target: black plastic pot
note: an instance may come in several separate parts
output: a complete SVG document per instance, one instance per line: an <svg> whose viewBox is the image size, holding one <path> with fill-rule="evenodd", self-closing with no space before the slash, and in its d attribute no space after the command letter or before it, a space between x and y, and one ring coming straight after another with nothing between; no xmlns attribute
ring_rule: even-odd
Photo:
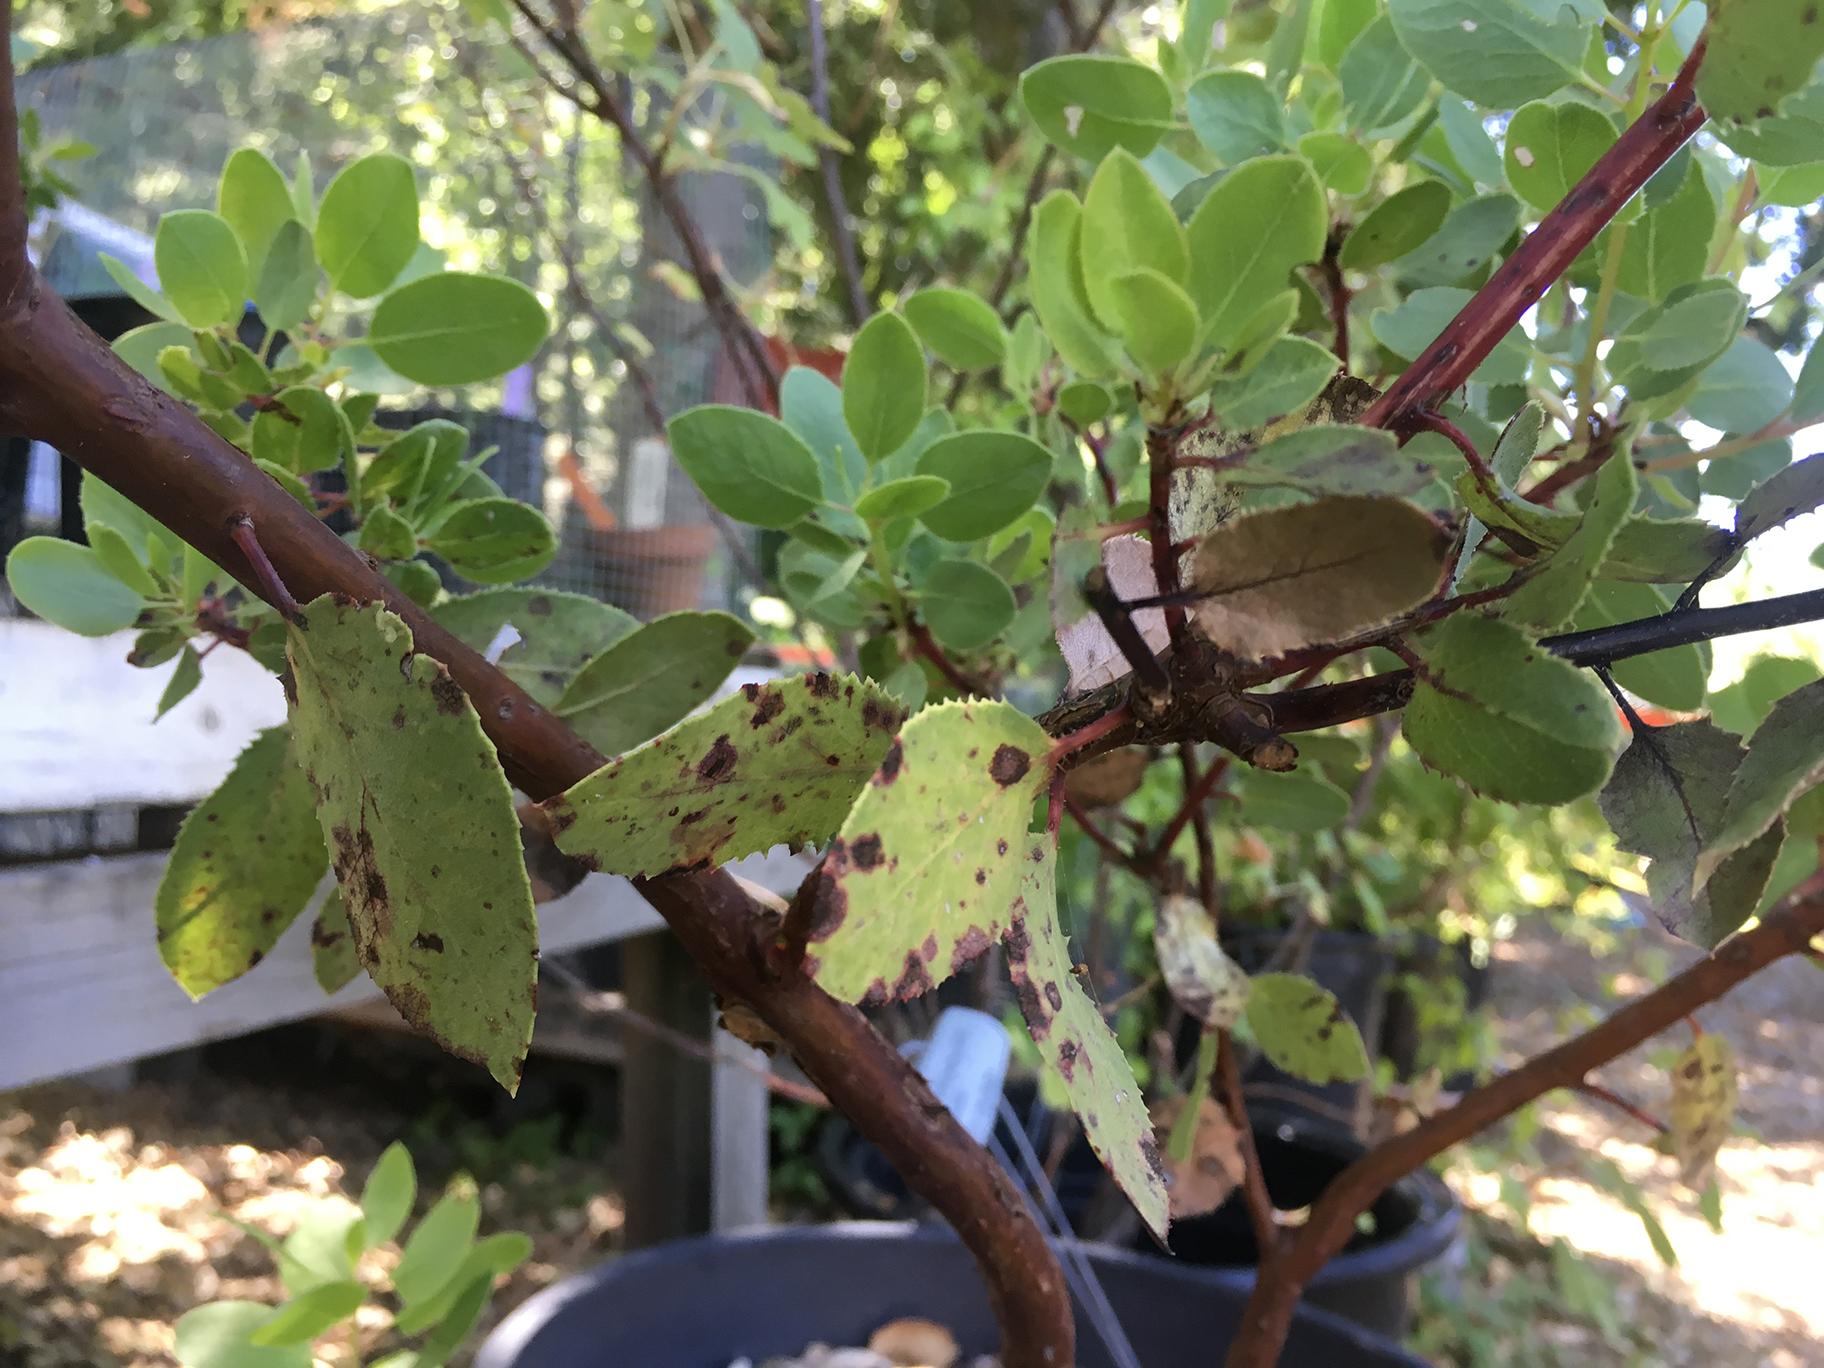
<svg viewBox="0 0 1824 1368"><path fill-rule="evenodd" d="M737 1358L797 1354L810 1342L862 1345L877 1326L904 1315L931 1318L951 1329L967 1355L992 1352L998 1337L978 1270L969 1254L947 1230L860 1222L852 1225L768 1229L685 1241L627 1256L551 1287L515 1310L481 1346L475 1368L725 1368ZM1111 1249L1093 1249L1089 1257L1143 1368L1209 1368L1236 1332L1246 1295L1151 1258ZM1423 1368L1423 1361L1391 1342L1326 1313L1300 1308L1280 1362L1282 1368ZM1088 1320L1079 1312L1077 1368L1109 1368L1110 1360Z"/></svg>
<svg viewBox="0 0 1824 1368"><path fill-rule="evenodd" d="M1467 938L1449 942L1424 933L1410 936L1398 951L1397 973L1388 991L1381 1038L1381 1053L1393 1064L1397 1078L1411 1079L1419 1072L1425 1039L1420 1023L1426 1005L1420 997L1447 1002L1455 1000L1465 1014L1472 1013L1487 1001L1491 964L1475 962L1472 944ZM1445 1091L1464 1092L1478 1081L1474 1073L1460 1072L1443 1079Z"/></svg>

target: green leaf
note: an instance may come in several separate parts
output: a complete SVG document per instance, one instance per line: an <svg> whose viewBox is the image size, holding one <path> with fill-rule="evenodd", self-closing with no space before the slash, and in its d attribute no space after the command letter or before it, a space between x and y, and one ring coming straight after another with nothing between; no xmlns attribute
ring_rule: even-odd
<svg viewBox="0 0 1824 1368"><path fill-rule="evenodd" d="M253 147L242 147L230 155L223 168L217 189L217 211L235 232L253 276L257 279L270 248L284 223L295 219L289 188L282 174L266 155Z"/></svg>
<svg viewBox="0 0 1824 1368"><path fill-rule="evenodd" d="M1162 897L1156 909L1153 934L1155 953L1160 972L1174 1001L1195 1019L1220 1030L1232 1027L1245 1011L1250 982L1242 969L1221 949L1211 915L1197 899L1178 894Z"/></svg>
<svg viewBox="0 0 1824 1368"><path fill-rule="evenodd" d="M1102 162L1090 184L1083 203L1081 230L1082 275L1092 313L1104 327L1125 332L1128 320L1125 293L1117 288L1116 280L1127 272L1143 269L1155 271L1175 284L1185 281L1188 267L1186 235L1169 203L1139 162L1125 151L1116 150Z"/></svg>
<svg viewBox="0 0 1824 1368"><path fill-rule="evenodd" d="M220 1301L199 1306L184 1314L175 1325L174 1354L185 1368L311 1368L312 1359L308 1345L266 1348L251 1345L250 1336L275 1315L273 1308L261 1303L242 1301Z"/></svg>
<svg viewBox="0 0 1824 1368"><path fill-rule="evenodd" d="M1642 400L1673 392L1723 354L1740 331L1746 316L1747 300L1730 281L1708 278L1671 292L1666 299L1637 315L1617 337L1605 361L1611 373L1629 389L1630 397Z"/></svg>
<svg viewBox="0 0 1824 1368"><path fill-rule="evenodd" d="M310 931L314 977L325 994L333 994L352 981L361 970L352 931L339 888L332 888L317 911Z"/></svg>
<svg viewBox="0 0 1824 1368"><path fill-rule="evenodd" d="M383 363L405 378L427 386L455 386L495 379L532 360L547 339L549 320L535 293L517 281L497 276L442 272L407 282L388 292L376 307L365 341Z"/></svg>
<svg viewBox="0 0 1824 1368"><path fill-rule="evenodd" d="M1795 383L1795 393L1790 415L1794 423L1807 423L1824 416L1824 347L1814 344L1807 353Z"/></svg>
<svg viewBox="0 0 1824 1368"><path fill-rule="evenodd" d="M875 771L906 714L896 701L870 681L817 673L766 684L752 684L655 740L620 757L545 804L559 849L609 873L648 878L673 868L718 864L784 844L796 847L824 841L837 829L862 786Z"/></svg>
<svg viewBox="0 0 1824 1368"><path fill-rule="evenodd" d="M1299 154L1312 164L1320 179L1328 189L1345 196L1353 196L1363 194L1371 183L1374 167L1372 158L1367 149L1346 135L1332 132L1314 132L1300 138L1297 147Z"/></svg>
<svg viewBox="0 0 1824 1368"><path fill-rule="evenodd" d="M1028 288L1036 314L1057 354L1077 373L1090 379L1113 374L1119 369L1116 346L1091 317L1083 275L1080 245L1082 206L1070 192L1062 189L1050 192L1035 209L1026 251L1029 275Z"/></svg>
<svg viewBox="0 0 1824 1368"><path fill-rule="evenodd" d="M156 706L154 721L158 721L199 686L202 678L200 655L186 643L177 658L177 663Z"/></svg>
<svg viewBox="0 0 1824 1368"><path fill-rule="evenodd" d="M1448 89L1474 103L1497 109L1515 108L1577 82L1590 37L1590 25L1570 6L1530 5L1518 0L1389 0L1389 15L1403 47Z"/></svg>
<svg viewBox="0 0 1824 1368"><path fill-rule="evenodd" d="M1736 336L1726 351L1704 371L1685 405L1691 417L1725 432L1751 433L1783 414L1794 396L1794 381L1774 352L1758 339L1746 333Z"/></svg>
<svg viewBox="0 0 1824 1368"><path fill-rule="evenodd" d="M361 1200L366 1248L372 1248L392 1240L404 1225L416 1199L417 1185L412 1156L402 1143L396 1141L388 1145L376 1163L363 1189Z"/></svg>
<svg viewBox="0 0 1824 1368"><path fill-rule="evenodd" d="M1206 340L1222 349L1233 348L1262 307L1285 290L1290 271L1321 256L1328 217L1324 192L1307 162L1291 155L1253 159L1228 173L1202 202L1186 227L1191 259L1190 292L1206 330Z"/></svg>
<svg viewBox="0 0 1824 1368"><path fill-rule="evenodd" d="M471 1190L454 1190L442 1195L409 1236L392 1276L393 1287L404 1307L411 1308L437 1295L452 1280L473 1248L480 1214L477 1198Z"/></svg>
<svg viewBox="0 0 1824 1368"><path fill-rule="evenodd" d="M1349 126L1369 136L1398 124L1422 103L1430 82L1400 42L1390 21L1383 15L1366 26L1349 46L1338 65L1338 77Z"/></svg>
<svg viewBox="0 0 1824 1368"><path fill-rule="evenodd" d="M1700 166L1693 160L1678 191L1664 202L1646 210L1628 226L1616 282L1621 290L1651 301L1663 300L1676 288L1702 280L1717 219L1717 207Z"/></svg>
<svg viewBox="0 0 1824 1368"><path fill-rule="evenodd" d="M355 447L354 432L341 408L322 390L307 386L294 386L281 390L267 406L254 415L251 432L251 455L290 471L300 474L346 465Z"/></svg>
<svg viewBox="0 0 1824 1368"><path fill-rule="evenodd" d="M1440 181L1422 180L1397 192L1372 210L1346 237L1339 251L1339 264L1346 269L1368 271L1394 260L1416 249L1438 231L1450 209L1451 197L1448 188Z"/></svg>
<svg viewBox="0 0 1824 1368"><path fill-rule="evenodd" d="M1421 245L1392 263L1392 269L1406 282L1421 285L1448 285L1467 279L1475 279L1514 235L1519 223L1520 205L1511 195L1493 194L1466 201L1448 214L1439 230Z"/></svg>
<svg viewBox="0 0 1824 1368"><path fill-rule="evenodd" d="M1597 800L1622 849L1650 858L1647 880L1653 910L1667 931L1708 949L1735 930L1752 913L1766 885L1784 833L1774 832L1733 857L1708 888L1693 890L1693 874L1699 856L1718 828L1730 782L1742 763L1744 751L1737 737L1703 720L1637 732Z"/></svg>
<svg viewBox="0 0 1824 1368"><path fill-rule="evenodd" d="M399 618L377 605L342 604L326 594L309 604L287 632L287 655L296 684L292 715L295 755L317 793L318 811L364 968L406 1020L458 1056L481 1064L510 1091L515 1091L532 1029L537 932L511 789L470 702L440 663L414 651L410 631ZM422 820L430 808L439 814L434 824Z"/></svg>
<svg viewBox="0 0 1824 1368"><path fill-rule="evenodd" d="M1478 792L1510 802L1563 803L1597 790L1608 778L1621 733L1613 705L1595 677L1550 654L1510 623L1460 612L1427 633L1418 643L1424 666L1403 716L1404 735L1426 764L1463 780Z"/></svg>
<svg viewBox="0 0 1824 1368"><path fill-rule="evenodd" d="M1762 654L1752 659L1740 679L1718 693L1711 701L1713 715L1721 726L1745 735L1752 734L1771 712L1774 705L1780 698L1819 678L1819 665L1811 659Z"/></svg>
<svg viewBox="0 0 1824 1368"><path fill-rule="evenodd" d="M1170 87L1158 71L1132 59L1109 55L1068 55L1048 59L1027 70L1020 79L1021 99L1042 136L1065 152L1096 162L1118 147L1136 156L1147 156L1172 125L1173 99Z"/></svg>
<svg viewBox="0 0 1824 1368"><path fill-rule="evenodd" d="M1065 418L1079 426L1086 426L1106 418L1114 408L1114 400L1107 387L1093 381L1081 380L1070 382L1061 387L1057 396L1057 409Z"/></svg>
<svg viewBox="0 0 1824 1368"><path fill-rule="evenodd" d="M1598 576L1621 527L1628 521L1636 498L1637 482L1632 462L1625 449L1617 451L1599 470L1592 484L1592 495L1573 532L1503 604L1500 615L1520 626L1542 632L1562 627L1573 618Z"/></svg>
<svg viewBox="0 0 1824 1368"><path fill-rule="evenodd" d="M639 621L625 611L581 594L534 588L496 588L451 598L438 605L431 614L438 623L471 648L486 654L508 626L519 639L506 647L497 658L498 668L542 705L552 707L576 674L590 661L639 627Z"/></svg>
<svg viewBox="0 0 1824 1368"><path fill-rule="evenodd" d="M294 328L306 318L315 302L319 283L313 242L308 229L293 219L280 226L270 243L255 279L254 301L262 322L271 330L288 330Z"/></svg>
<svg viewBox="0 0 1824 1368"><path fill-rule="evenodd" d="M1349 808L1349 795L1318 774L1299 771L1276 773L1260 770L1250 770L1237 781L1236 792L1240 802L1238 813L1249 825L1299 832L1314 832L1334 829L1345 819Z"/></svg>
<svg viewBox="0 0 1824 1368"><path fill-rule="evenodd" d="M20 604L44 620L83 636L104 636L133 625L145 605L140 595L110 573L92 548L42 535L22 540L7 556L6 573L11 592Z"/></svg>
<svg viewBox="0 0 1824 1368"><path fill-rule="evenodd" d="M806 962L823 988L845 1001L903 1000L928 991L1002 936L1030 864L1043 858L1049 842L1026 832L1033 804L1049 780L1049 738L1038 725L1007 704L972 702L929 706L905 725L829 846L810 893L810 952Z"/></svg>
<svg viewBox="0 0 1824 1368"><path fill-rule="evenodd" d="M317 257L334 288L358 300L383 293L410 261L419 244L419 206L412 164L396 154L382 152L368 155L344 167L327 187L316 214L315 237ZM466 383L462 381L424 381L428 383Z"/></svg>
<svg viewBox="0 0 1824 1368"><path fill-rule="evenodd" d="M915 292L901 306L906 317L930 351L956 370L980 370L997 364L1004 358L1009 338L997 313L986 301L968 290L934 287Z"/></svg>
<svg viewBox="0 0 1824 1368"><path fill-rule="evenodd" d="M456 1319L459 1305L470 1300L478 1284L484 1293L490 1292L496 1278L513 1270L531 1256L533 1246L529 1236L516 1232L502 1232L478 1241L467 1253L461 1265L436 1294L406 1310L397 1318L396 1327L400 1334L416 1335L442 1322ZM458 1343L463 1336L452 1327L448 1332Z"/></svg>
<svg viewBox="0 0 1824 1368"><path fill-rule="evenodd" d="M1630 658L1612 665L1612 676L1623 689L1648 702L1677 711L1695 711L1703 706L1712 659L1709 643L1700 642ZM1671 595L1652 585L1599 579L1583 603L1573 627L1584 630L1656 616L1671 610Z"/></svg>
<svg viewBox="0 0 1824 1368"><path fill-rule="evenodd" d="M1186 73L1194 74L1202 68L1213 45L1217 43L1217 26L1229 15L1233 0L1187 0L1181 8L1181 31L1177 46L1181 66Z"/></svg>
<svg viewBox="0 0 1824 1368"><path fill-rule="evenodd" d="M1617 138L1616 128L1604 114L1588 105L1572 101L1549 103L1535 100L1515 112L1507 127L1503 163L1509 185L1533 208L1545 213L1562 201Z"/></svg>
<svg viewBox="0 0 1824 1368"><path fill-rule="evenodd" d="M145 284L128 265L108 253L98 253L97 258L107 273L129 298L160 319L170 322L182 322L181 318L175 306L165 295Z"/></svg>
<svg viewBox="0 0 1824 1368"><path fill-rule="evenodd" d="M927 376L923 349L911 325L896 313L876 313L855 336L842 371L843 414L848 428L865 457L872 462L890 454L912 435L925 411Z"/></svg>
<svg viewBox="0 0 1824 1368"><path fill-rule="evenodd" d="M1484 128L1481 115L1457 97L1445 94L1438 101L1438 120L1448 150L1465 173L1477 184L1495 186L1503 181L1503 157Z"/></svg>
<svg viewBox="0 0 1824 1368"><path fill-rule="evenodd" d="M135 593L145 598L161 597L160 587L124 535L109 526L97 524L84 529L101 568Z"/></svg>
<svg viewBox="0 0 1824 1368"><path fill-rule="evenodd" d="M1376 338L1402 359L1412 360L1440 335L1472 297L1471 291L1448 287L1431 287L1413 291L1394 308L1377 310L1370 318L1370 326ZM1473 380L1490 385L1517 385L1525 382L1529 361L1525 340L1516 329L1505 334L1473 374Z"/></svg>
<svg viewBox="0 0 1824 1368"><path fill-rule="evenodd" d="M832 499L847 499L867 482L869 467L844 419L842 391L830 379L808 366L794 366L788 369L780 385L779 416L782 422L810 448L817 461L823 494Z"/></svg>
<svg viewBox="0 0 1824 1368"><path fill-rule="evenodd" d="M165 214L159 221L154 244L154 256L162 290L189 325L201 329L237 322L245 310L248 293L248 266L239 241L229 224L215 213L199 210L181 210Z"/></svg>
<svg viewBox="0 0 1824 1368"><path fill-rule="evenodd" d="M1389 432L1346 425L1316 425L1290 431L1263 444L1240 465L1222 472L1224 480L1235 484L1290 488L1312 494L1416 496L1436 481L1434 468L1414 458Z"/></svg>
<svg viewBox="0 0 1824 1368"><path fill-rule="evenodd" d="M1120 331L1130 352L1143 371L1154 376L1164 376L1193 355L1200 323L1194 306L1184 290L1156 270L1138 268L1115 276L1108 284L1109 297L1120 321Z"/></svg>
<svg viewBox="0 0 1824 1368"><path fill-rule="evenodd" d="M942 502L950 492L949 481L936 476L919 475L891 481L864 494L855 505L856 514L872 524L883 524L901 517L915 517Z"/></svg>
<svg viewBox="0 0 1824 1368"><path fill-rule="evenodd" d="M1818 160L1819 140L1824 134L1824 83L1813 82L1787 98L1780 115L1756 120L1740 120L1713 118L1711 127L1731 150L1764 166L1793 166L1807 164Z"/></svg>
<svg viewBox="0 0 1824 1368"><path fill-rule="evenodd" d="M528 578L546 568L558 549L555 534L545 515L530 506L508 498L469 499L456 504L425 542L429 549L445 559L458 574L478 583L503 584Z"/></svg>
<svg viewBox="0 0 1824 1368"><path fill-rule="evenodd" d="M1330 349L1302 337L1282 337L1275 340L1256 364L1244 377L1219 379L1209 392L1210 408L1221 415L1226 429L1242 432L1262 425L1274 418L1300 411L1322 392L1340 364Z"/></svg>
<svg viewBox="0 0 1824 1368"><path fill-rule="evenodd" d="M1029 858L1009 858L1019 876L1003 944L1015 996L1033 1043L1060 1081L1094 1151L1155 1236L1163 1239L1169 1217L1166 1178L1139 1085L1121 1046L1098 1007L1072 971L1074 961L1057 917L1054 850L1048 841L1028 837L1016 846L1030 846Z"/></svg>
<svg viewBox="0 0 1824 1368"><path fill-rule="evenodd" d="M1695 1039L1670 1067L1671 1099L1668 1116L1670 1148L1680 1164L1682 1180L1695 1190L1712 1181L1716 1156L1734 1128L1738 1092L1736 1056L1726 1037L1707 1031Z"/></svg>
<svg viewBox="0 0 1824 1368"><path fill-rule="evenodd" d="M1200 142L1224 164L1234 165L1254 156L1284 150L1288 141L1283 98L1260 77L1248 71L1237 69L1210 72L1194 82L1185 94L1190 127Z"/></svg>
<svg viewBox="0 0 1824 1368"><path fill-rule="evenodd" d="M1246 1012L1248 1024L1263 1052L1277 1068L1312 1083L1355 1082L1367 1076L1368 1060L1360 1032L1332 994L1308 978L1286 972L1255 975L1250 984Z"/></svg>
<svg viewBox="0 0 1824 1368"><path fill-rule="evenodd" d="M360 1222L360 1212L340 1202L312 1204L302 1210L279 1250L279 1270L287 1291L295 1296L327 1283L352 1279L354 1259L359 1240L352 1239Z"/></svg>
<svg viewBox="0 0 1824 1368"><path fill-rule="evenodd" d="M1309 503L1257 511L1222 523L1201 541L1194 554L1188 582L1199 597L1190 612L1196 629L1219 648L1243 659L1265 660L1311 645L1335 642L1384 623L1430 598L1441 581L1448 539L1422 510L1395 498L1332 496Z"/></svg>
<svg viewBox="0 0 1824 1368"><path fill-rule="evenodd" d="M1012 622L1017 606L1012 591L995 571L975 561L953 558L939 561L918 579L918 599L921 616L938 642L956 651L967 652L987 646Z"/></svg>
<svg viewBox="0 0 1824 1368"><path fill-rule="evenodd" d="M1731 0L1713 6L1706 30L1707 51L1696 78L1696 92L1714 119L1756 121L1780 113L1788 97L1810 84L1824 50L1824 30L1817 8L1806 0Z"/></svg>
<svg viewBox="0 0 1824 1368"><path fill-rule="evenodd" d="M1738 541L1745 542L1824 505L1824 454L1814 454L1776 473L1749 492L1736 509L1735 536Z"/></svg>
<svg viewBox="0 0 1824 1368"><path fill-rule="evenodd" d="M1754 733L1728 791L1716 830L1696 862L1695 882L1701 889L1728 857L1770 830L1796 800L1824 779L1824 680L1802 686L1778 701Z"/></svg>
<svg viewBox="0 0 1824 1368"><path fill-rule="evenodd" d="M1767 168L1759 180L1758 197L1763 203L1802 208L1808 208L1824 197L1824 162L1814 162L1799 166L1779 168Z"/></svg>
<svg viewBox="0 0 1824 1368"><path fill-rule="evenodd" d="M352 1316L366 1302L367 1290L359 1281L346 1280L322 1284L303 1293L276 1309L272 1317L256 1328L249 1337L249 1343L261 1346L306 1346L340 1322Z"/></svg>
<svg viewBox="0 0 1824 1368"><path fill-rule="evenodd" d="M362 523L357 544L360 550L380 560L406 561L411 559L417 552L417 538L415 530L407 520L389 507L382 506L372 510Z"/></svg>
<svg viewBox="0 0 1824 1368"><path fill-rule="evenodd" d="M992 533L1016 520L1034 505L1048 483L1052 467L1052 453L1032 439L1016 433L991 430L973 430L941 438L927 449L917 464L917 474L945 478L951 487L948 497L920 515L920 521L934 533L950 541L968 542Z"/></svg>
<svg viewBox="0 0 1824 1368"><path fill-rule="evenodd" d="M287 730L281 727L265 731L243 751L221 786L190 813L181 827L155 896L158 953L178 984L195 999L235 979L259 963L308 902L328 863L309 783L291 756Z"/></svg>
<svg viewBox="0 0 1824 1368"><path fill-rule="evenodd" d="M603 754L618 755L666 730L711 696L739 662L754 639L752 631L732 616L718 612L680 612L661 616L616 641L582 668L558 699L553 709Z"/></svg>
<svg viewBox="0 0 1824 1368"><path fill-rule="evenodd" d="M704 405L690 409L671 420L667 428L674 457L710 503L733 518L764 528L784 528L820 504L823 498L817 459L806 443L777 420L754 410L724 405Z"/></svg>

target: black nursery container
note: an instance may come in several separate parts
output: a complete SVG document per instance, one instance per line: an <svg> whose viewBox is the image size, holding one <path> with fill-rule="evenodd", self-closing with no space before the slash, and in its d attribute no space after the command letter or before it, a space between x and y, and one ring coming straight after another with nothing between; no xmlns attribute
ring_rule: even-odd
<svg viewBox="0 0 1824 1368"><path fill-rule="evenodd" d="M976 1264L946 1229L859 1222L846 1225L767 1229L684 1241L621 1258L541 1292L512 1313L481 1346L475 1368L726 1368L736 1359L798 1354L812 1341L859 1346L881 1324L906 1315L933 1319L951 1330L967 1355L993 1352L999 1339ZM1205 1368L1218 1361L1239 1325L1246 1294L1161 1261L1120 1250L1092 1247L1088 1256L1143 1368ZM1423 1362L1394 1343L1326 1313L1301 1307L1280 1360L1281 1368L1423 1368ZM1079 1307L1077 1368L1111 1368L1110 1358Z"/></svg>

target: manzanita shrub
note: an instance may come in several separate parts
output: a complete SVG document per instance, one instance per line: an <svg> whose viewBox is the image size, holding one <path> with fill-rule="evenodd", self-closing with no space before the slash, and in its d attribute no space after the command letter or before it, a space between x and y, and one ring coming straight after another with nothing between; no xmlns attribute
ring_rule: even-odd
<svg viewBox="0 0 1824 1368"><path fill-rule="evenodd" d="M1057 186L1036 179L1014 306L948 283L900 298L855 331L839 384L799 367L779 382L777 413L710 404L671 420L671 452L710 505L774 537L778 593L846 668L753 684L711 703L754 634L725 613L678 613L644 625L593 600L523 585L553 554L542 515L498 495L458 426L376 427L377 392L496 378L538 349L547 323L530 292L498 278L424 270L410 166L382 153L345 167L320 199L253 150L229 160L217 211L168 214L157 234L160 291L116 275L161 321L118 347L310 509L347 511L350 541L431 614L612 760L542 808L558 847L592 867L644 880L789 844L822 851L774 946L838 999L873 1005L924 994L998 944L1028 1031L1103 1161L1154 1232L1242 1180L1208 1191L1167 1177L1205 1152L1198 1136L1237 1041L1314 1081L1360 1079L1367 1050L1332 996L1302 973L1243 974L1218 942L1210 878L1187 879L1215 792L1291 831L1345 823L1359 732L1315 742L1313 764L1290 736L1399 708L1402 753L1489 801L1555 807L1595 797L1672 932L1711 948L1815 874L1824 814L1824 682L1787 692L1747 736L1708 718L1709 637L1820 614L1811 594L1718 617L1694 600L1757 537L1824 503L1824 456L1792 462L1791 438L1824 413L1824 361L1815 350L1794 375L1757 334L1737 278L1756 250L1748 210L1815 190L1824 133L1824 24L1796 0L1605 7L1582 0L1299 0L1274 8L1192 0L1126 55L1078 52L1034 65L1018 89ZM7 565L21 602L79 632L139 629L136 663L174 666L166 707L196 683L202 638L246 648L282 674L291 710L184 825L157 901L158 944L179 983L198 995L253 968L333 869L313 939L326 988L366 971L408 1019L514 1088L532 1027L538 933L510 787L471 701L386 607L332 596L271 609L91 476L83 493L91 546L28 541ZM1165 985L1206 1032L1187 1098L1152 1117L1131 1064L1074 967L1054 888L1064 813L1157 889L1156 948ZM1728 1127L1727 1047L1699 1044L1674 1098L1673 1142L1698 1182ZM1153 760L1183 767L1182 801L1150 851L1128 852L1094 824L1137 790ZM512 19L577 72L630 61L528 4ZM746 25L723 5L711 67ZM250 297L266 330L255 346L237 332ZM449 591L432 562L480 588ZM258 568L257 526L235 536ZM252 587L284 604L276 574Z"/></svg>

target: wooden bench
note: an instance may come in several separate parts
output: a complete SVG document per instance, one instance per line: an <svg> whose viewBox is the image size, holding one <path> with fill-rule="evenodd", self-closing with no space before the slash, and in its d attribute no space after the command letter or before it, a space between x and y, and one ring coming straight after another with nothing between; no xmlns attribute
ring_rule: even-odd
<svg viewBox="0 0 1824 1368"><path fill-rule="evenodd" d="M171 978L157 956L152 905L165 853L177 816L215 788L254 733L285 720L283 697L273 677L238 651L212 653L200 688L152 726L167 670L139 670L125 663L130 634L89 640L34 621L0 618L0 944L0 1089L82 1073L339 1009L385 1014L391 1010L365 976L326 999L312 975L308 915L299 918L255 971L193 1003ZM625 1069L630 1243L765 1219L767 1094L763 1058L719 1031L714 1045L720 1062L711 1069L633 1031L617 1042ZM650 907L620 878L591 875L569 895L538 908L543 956L622 941L629 1005L701 1040L710 1039L710 1000ZM777 851L734 867L755 884L789 893L804 876L804 860ZM729 686L767 676L747 670Z"/></svg>

